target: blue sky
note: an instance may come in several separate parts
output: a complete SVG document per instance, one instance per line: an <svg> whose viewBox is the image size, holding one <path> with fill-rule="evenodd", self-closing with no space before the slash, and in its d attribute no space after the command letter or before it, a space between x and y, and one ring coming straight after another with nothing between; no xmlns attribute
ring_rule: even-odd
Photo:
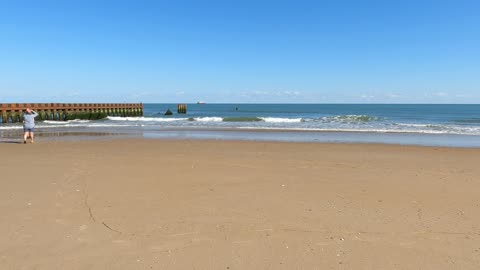
<svg viewBox="0 0 480 270"><path fill-rule="evenodd" d="M195 102L199 100L210 102L362 103L480 103L480 1L420 1L401 0L327 1L227 1L39 1L1 0L0 5L0 102Z"/></svg>

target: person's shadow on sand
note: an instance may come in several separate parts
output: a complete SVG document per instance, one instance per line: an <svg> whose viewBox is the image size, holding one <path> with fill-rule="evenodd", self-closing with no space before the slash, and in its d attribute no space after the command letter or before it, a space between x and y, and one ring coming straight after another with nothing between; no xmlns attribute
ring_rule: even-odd
<svg viewBox="0 0 480 270"><path fill-rule="evenodd" d="M22 143L21 141L7 140L0 140L0 143L15 144L22 144Z"/></svg>

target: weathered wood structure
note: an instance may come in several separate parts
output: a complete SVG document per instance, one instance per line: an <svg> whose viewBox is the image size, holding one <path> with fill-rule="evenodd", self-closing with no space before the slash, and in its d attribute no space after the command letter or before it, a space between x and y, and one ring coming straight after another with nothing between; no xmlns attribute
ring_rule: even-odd
<svg viewBox="0 0 480 270"><path fill-rule="evenodd" d="M186 114L187 112L187 105L185 104L178 104L177 107L177 113L180 114Z"/></svg>
<svg viewBox="0 0 480 270"><path fill-rule="evenodd" d="M129 116L143 116L143 103L17 103L13 104L0 104L0 123L8 123L23 122L23 114L26 109L29 108L36 111L39 115L37 119L41 121L44 120L52 120L63 121L77 119L87 119L91 120L104 118L108 116L120 116L124 117Z"/></svg>

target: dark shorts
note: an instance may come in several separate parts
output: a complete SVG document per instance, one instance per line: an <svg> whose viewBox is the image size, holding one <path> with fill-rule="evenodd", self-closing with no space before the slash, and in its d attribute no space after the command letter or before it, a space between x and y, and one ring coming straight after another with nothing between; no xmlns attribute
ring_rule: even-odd
<svg viewBox="0 0 480 270"><path fill-rule="evenodd" d="M24 132L34 132L34 128L35 130L34 126L33 128L28 128L24 127Z"/></svg>

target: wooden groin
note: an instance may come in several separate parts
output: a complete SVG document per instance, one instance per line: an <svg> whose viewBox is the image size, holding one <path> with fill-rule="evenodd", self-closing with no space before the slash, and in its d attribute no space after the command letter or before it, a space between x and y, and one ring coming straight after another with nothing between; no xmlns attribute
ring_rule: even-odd
<svg viewBox="0 0 480 270"><path fill-rule="evenodd" d="M63 121L77 119L93 120L100 119L110 116L120 116L124 117L129 116L143 116L143 109L144 107L142 103L22 103L4 104L0 103L0 123L14 123L23 121L23 114L28 107L36 112L40 115L35 119L42 121L43 120L50 120Z"/></svg>

